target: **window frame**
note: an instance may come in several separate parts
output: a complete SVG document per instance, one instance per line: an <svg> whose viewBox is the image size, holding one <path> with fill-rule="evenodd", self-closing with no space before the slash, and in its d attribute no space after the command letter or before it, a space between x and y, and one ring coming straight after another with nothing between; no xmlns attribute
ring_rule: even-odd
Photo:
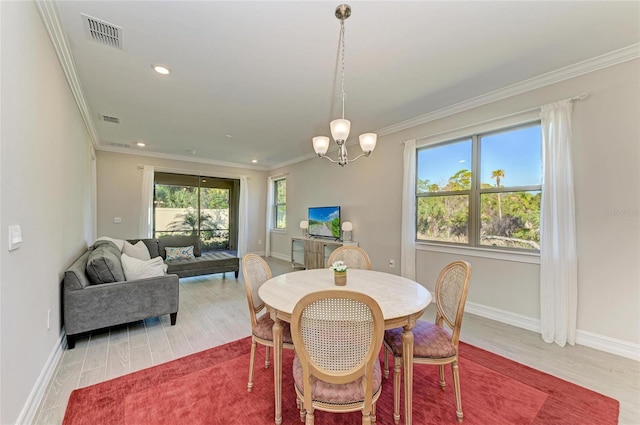
<svg viewBox="0 0 640 425"><path fill-rule="evenodd" d="M282 177L274 179L272 182L273 186L273 192L272 207L273 211L272 216L271 229L275 231L279 231L283 232L287 230L286 207L286 194L287 190L286 185L286 177ZM285 196L284 202L278 202L278 185L282 182L284 182L285 187L284 190ZM284 207L284 216L283 220L284 224L283 227L278 227L278 207Z"/></svg>
<svg viewBox="0 0 640 425"><path fill-rule="evenodd" d="M529 116L518 121L493 125L485 123L472 129L460 129L447 133L450 137L444 136L432 141L423 139L424 143L416 146L414 182L415 186L414 229L415 244L430 245L454 249L470 249L474 251L496 252L501 251L509 253L539 256L540 250L523 248L486 245L481 243L481 198L483 194L539 191L542 195L542 181L537 185L482 188L481 175L481 138L492 135L534 126L542 126L539 116ZM419 151L462 142L467 140L471 140L471 171L472 175L471 186L470 190L431 192L418 192L418 186L420 165L419 160ZM418 207L420 198L438 197L439 196L468 196L468 224L467 243L422 239L418 239ZM540 148L542 152L542 134L540 140Z"/></svg>

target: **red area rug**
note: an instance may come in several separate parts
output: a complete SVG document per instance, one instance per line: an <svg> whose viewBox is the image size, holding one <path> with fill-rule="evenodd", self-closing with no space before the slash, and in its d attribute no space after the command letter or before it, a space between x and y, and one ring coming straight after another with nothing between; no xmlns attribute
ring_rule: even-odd
<svg viewBox="0 0 640 425"><path fill-rule="evenodd" d="M273 370L263 368L264 348L260 347L257 353L253 392L248 393L246 389L248 372L250 339L246 338L234 342L72 392L64 419L63 425L163 425L220 425L248 424L271 425L274 421ZM465 425L499 425L503 424L542 425L594 425L617 424L619 403L615 400L467 344L460 343L460 371ZM455 400L450 369L446 368L447 389L441 392L438 384L437 367L415 365L414 370L414 385L413 424L419 425L456 424ZM292 352L284 349L283 378L283 424L300 424L291 374ZM377 424L393 425L393 384L391 379L383 381L383 390L377 405ZM361 413L333 414L316 411L315 424L361 424Z"/></svg>

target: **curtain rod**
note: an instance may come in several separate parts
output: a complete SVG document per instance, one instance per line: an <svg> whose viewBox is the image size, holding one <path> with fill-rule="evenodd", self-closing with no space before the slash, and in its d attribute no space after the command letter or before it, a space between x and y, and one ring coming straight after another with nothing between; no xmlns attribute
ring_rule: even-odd
<svg viewBox="0 0 640 425"><path fill-rule="evenodd" d="M470 127L474 127L496 121L509 118L517 115L524 114L538 110L545 105L541 105L536 107L523 110L509 114L498 117L492 118L488 120L467 125L444 131L426 136L418 137L415 138L416 141L430 138L453 132L465 129ZM576 101L581 101L587 99L589 95L586 91L581 94L550 103L558 102L563 100ZM404 145L406 141L402 141L401 144Z"/></svg>

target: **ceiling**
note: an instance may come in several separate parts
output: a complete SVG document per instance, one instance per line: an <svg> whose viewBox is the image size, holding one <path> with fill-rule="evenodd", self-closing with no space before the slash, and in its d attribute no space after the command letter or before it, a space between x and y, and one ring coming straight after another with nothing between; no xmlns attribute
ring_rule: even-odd
<svg viewBox="0 0 640 425"><path fill-rule="evenodd" d="M310 138L317 135L330 136L328 122L340 116L338 55L339 21L333 14L338 2L246 1L54 1L60 23L69 45L81 97L86 104L85 118L94 130L97 148L262 169L268 169L314 156ZM364 132L390 133L394 125L447 108L640 43L640 2L586 1L521 2L352 1L352 16L345 21L345 64L346 118L353 122L349 144ZM122 50L92 41L84 30L81 13L122 28ZM152 64L164 64L172 70L170 75L156 74ZM103 115L119 118L119 124L104 121ZM140 141L147 145L143 148L135 146Z"/></svg>

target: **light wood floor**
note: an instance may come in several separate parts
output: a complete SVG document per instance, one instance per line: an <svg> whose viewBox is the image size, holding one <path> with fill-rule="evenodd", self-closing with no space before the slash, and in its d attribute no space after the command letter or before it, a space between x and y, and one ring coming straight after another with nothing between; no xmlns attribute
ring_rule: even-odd
<svg viewBox="0 0 640 425"><path fill-rule="evenodd" d="M232 273L180 279L180 308L176 326L170 326L168 315L94 333L78 341L74 350L66 350L36 416L36 424L61 424L69 395L73 389L83 387L168 361L250 335L248 311L242 280L235 280ZM640 362L635 361L581 346L562 348L554 344L545 344L538 334L469 314L465 314L461 340L609 396L620 401L619 425L640 425ZM291 271L289 262L268 258L274 276ZM435 310L430 306L425 315L426 319L433 320Z"/></svg>

